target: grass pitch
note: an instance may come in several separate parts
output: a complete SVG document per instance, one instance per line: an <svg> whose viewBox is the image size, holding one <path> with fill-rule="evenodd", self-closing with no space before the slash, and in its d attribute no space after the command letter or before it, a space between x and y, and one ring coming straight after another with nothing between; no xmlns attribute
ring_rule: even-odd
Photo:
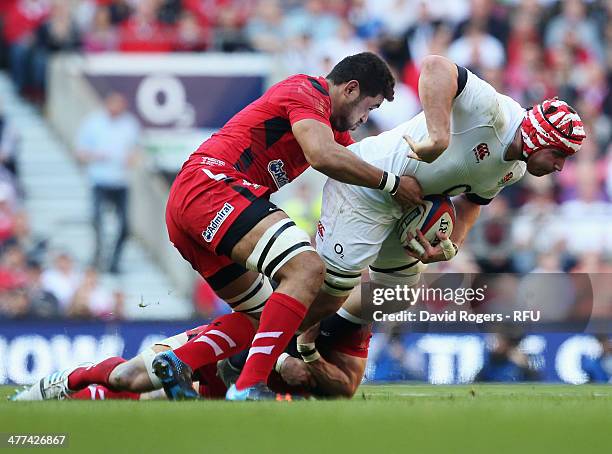
<svg viewBox="0 0 612 454"><path fill-rule="evenodd" d="M15 403L4 400L12 391L13 387L0 387L0 433L66 433L69 437L69 448L53 451L87 453L176 453L181 452L226 454L279 453L369 453L602 453L612 452L612 386L518 385L431 386L427 385L392 385L362 386L352 401L260 402L236 403L217 401L181 402L151 401L144 402L122 401L78 401Z"/></svg>

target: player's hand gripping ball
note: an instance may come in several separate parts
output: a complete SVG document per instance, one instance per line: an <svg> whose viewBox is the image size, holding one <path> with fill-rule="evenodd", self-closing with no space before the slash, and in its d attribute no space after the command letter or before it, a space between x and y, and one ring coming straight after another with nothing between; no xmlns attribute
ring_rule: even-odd
<svg viewBox="0 0 612 454"><path fill-rule="evenodd" d="M455 208L450 198L442 195L429 195L424 198L424 205L415 206L407 211L399 220L396 228L401 244L409 254L425 263L429 263L437 261L449 260L455 256L458 248L448 239L452 233L455 221Z"/></svg>

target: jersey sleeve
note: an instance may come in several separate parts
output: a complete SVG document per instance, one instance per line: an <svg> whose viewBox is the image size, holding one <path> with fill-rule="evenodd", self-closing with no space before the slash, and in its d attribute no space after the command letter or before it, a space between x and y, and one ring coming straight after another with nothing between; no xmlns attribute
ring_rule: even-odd
<svg viewBox="0 0 612 454"><path fill-rule="evenodd" d="M347 147L355 142L352 137L348 131L342 132L337 132L337 130L334 134L334 138L337 143L343 146Z"/></svg>
<svg viewBox="0 0 612 454"><path fill-rule="evenodd" d="M494 88L488 83L467 70L467 80L463 89L456 97L453 104L452 114L453 132L460 133L482 125L494 125L498 116L502 115L501 109L498 99L498 94Z"/></svg>
<svg viewBox="0 0 612 454"><path fill-rule="evenodd" d="M469 193L465 193L466 198L471 202L478 205L488 205L493 199L500 191L501 190L497 190L494 194L492 193L485 196L471 192Z"/></svg>
<svg viewBox="0 0 612 454"><path fill-rule="evenodd" d="M279 88L274 96L285 106L288 119L292 125L300 120L309 119L313 119L325 124L331 128L329 117L331 116L331 101L328 94L316 79L305 79L293 84L288 84Z"/></svg>

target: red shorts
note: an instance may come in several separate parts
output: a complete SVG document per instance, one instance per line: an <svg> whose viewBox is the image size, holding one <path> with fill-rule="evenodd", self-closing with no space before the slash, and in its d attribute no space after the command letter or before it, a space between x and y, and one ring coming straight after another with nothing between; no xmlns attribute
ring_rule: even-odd
<svg viewBox="0 0 612 454"><path fill-rule="evenodd" d="M233 262L229 257L234 245L262 219L279 208L268 200L269 188L261 185L250 183L242 173L229 166L192 164L183 168L177 177L171 189L166 209L166 223L170 240L180 253L202 277L206 279L213 289L219 290L247 271L244 267Z"/></svg>
<svg viewBox="0 0 612 454"><path fill-rule="evenodd" d="M367 358L369 349L370 340L372 336L371 325L364 325L363 329L350 336L341 340L335 344L334 349L339 352L352 356L362 358Z"/></svg>
<svg viewBox="0 0 612 454"><path fill-rule="evenodd" d="M200 396L206 399L222 399L226 396L227 389L224 383L217 375L217 364L216 362L208 364L197 369L194 374L199 382L199 391Z"/></svg>
<svg viewBox="0 0 612 454"><path fill-rule="evenodd" d="M321 321L320 328L321 332L316 341L316 345L322 352L327 351L334 351L361 358L367 358L372 331L372 324L357 325L346 320L337 314L335 314Z"/></svg>

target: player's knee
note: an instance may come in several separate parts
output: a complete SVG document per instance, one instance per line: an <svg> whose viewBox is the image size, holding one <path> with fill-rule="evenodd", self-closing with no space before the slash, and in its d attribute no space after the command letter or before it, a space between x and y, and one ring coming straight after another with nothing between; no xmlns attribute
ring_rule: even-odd
<svg viewBox="0 0 612 454"><path fill-rule="evenodd" d="M302 301L313 301L317 295L323 281L325 270L325 266L319 255L315 252L306 252L296 256L281 269L277 274L278 283L282 286L288 286L295 290L299 291Z"/></svg>
<svg viewBox="0 0 612 454"><path fill-rule="evenodd" d="M308 251L295 256L278 274L279 280L282 282L294 281L301 286L312 290L315 295L322 284L324 279L325 269L324 263L317 253Z"/></svg>
<svg viewBox="0 0 612 454"><path fill-rule="evenodd" d="M140 367L132 361L128 361L128 362L121 364L114 369L109 376L108 382L111 387L116 390L131 391L136 388L136 383L141 375L147 373L145 369Z"/></svg>
<svg viewBox="0 0 612 454"><path fill-rule="evenodd" d="M301 265L303 265L301 269L307 271L307 278L309 282L309 286L314 289L316 289L315 294L323 283L325 274L325 264L317 253L314 252L312 253L303 254Z"/></svg>
<svg viewBox="0 0 612 454"><path fill-rule="evenodd" d="M317 253L313 252L307 252L299 255L294 266L296 274L302 274L302 279L308 282L308 285L318 289L321 285L323 281L325 272L325 264Z"/></svg>

